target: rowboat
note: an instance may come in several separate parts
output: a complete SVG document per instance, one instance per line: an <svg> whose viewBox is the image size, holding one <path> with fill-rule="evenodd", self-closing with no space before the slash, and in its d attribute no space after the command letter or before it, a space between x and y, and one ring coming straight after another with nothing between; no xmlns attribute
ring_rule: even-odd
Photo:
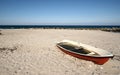
<svg viewBox="0 0 120 75"><path fill-rule="evenodd" d="M57 43L57 47L67 54L68 54L75 57L82 59L88 60L100 65L102 65L108 61L110 59L108 58L112 58L115 56L109 52L105 50L93 47L89 45L84 44L75 42L73 41L68 40L64 40L62 41Z"/></svg>

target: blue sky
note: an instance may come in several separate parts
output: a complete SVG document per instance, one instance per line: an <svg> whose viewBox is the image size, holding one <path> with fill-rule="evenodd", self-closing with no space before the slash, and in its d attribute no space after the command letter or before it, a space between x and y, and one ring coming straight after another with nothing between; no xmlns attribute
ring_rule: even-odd
<svg viewBox="0 0 120 75"><path fill-rule="evenodd" d="M0 24L36 24L80 24L85 25L87 24L91 25L95 24L108 25L120 25L120 0L0 0Z"/></svg>

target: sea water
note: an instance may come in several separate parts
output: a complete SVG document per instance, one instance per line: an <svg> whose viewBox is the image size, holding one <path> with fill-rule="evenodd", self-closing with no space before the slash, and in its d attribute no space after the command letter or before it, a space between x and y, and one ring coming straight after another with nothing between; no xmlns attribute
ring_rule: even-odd
<svg viewBox="0 0 120 75"><path fill-rule="evenodd" d="M58 28L71 29L77 29L80 28L78 29L82 28L80 29L85 28L120 28L120 25L0 25L0 29L19 29L26 28L24 29L29 28Z"/></svg>

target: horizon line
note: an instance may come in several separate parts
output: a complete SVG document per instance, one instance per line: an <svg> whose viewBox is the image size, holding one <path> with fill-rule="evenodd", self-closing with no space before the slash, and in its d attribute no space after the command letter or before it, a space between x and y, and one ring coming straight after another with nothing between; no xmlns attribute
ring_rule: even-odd
<svg viewBox="0 0 120 75"><path fill-rule="evenodd" d="M101 25L108 26L116 26L114 25L119 26L120 26L120 24L0 24L0 26L3 25L37 25L37 26L41 25L45 26L43 25L56 25L54 26L60 25L64 25L68 26L73 25L77 25L80 26L81 25L90 26L88 25L92 26L96 25L101 26Z"/></svg>

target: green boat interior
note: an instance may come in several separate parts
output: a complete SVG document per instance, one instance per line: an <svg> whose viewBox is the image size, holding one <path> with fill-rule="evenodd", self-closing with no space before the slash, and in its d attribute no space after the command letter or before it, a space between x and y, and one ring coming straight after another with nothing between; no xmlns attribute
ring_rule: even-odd
<svg viewBox="0 0 120 75"><path fill-rule="evenodd" d="M80 46L75 45L67 42L64 42L57 44L64 48L71 51L78 53L90 55L100 55L98 53L88 50L87 50L84 48Z"/></svg>

